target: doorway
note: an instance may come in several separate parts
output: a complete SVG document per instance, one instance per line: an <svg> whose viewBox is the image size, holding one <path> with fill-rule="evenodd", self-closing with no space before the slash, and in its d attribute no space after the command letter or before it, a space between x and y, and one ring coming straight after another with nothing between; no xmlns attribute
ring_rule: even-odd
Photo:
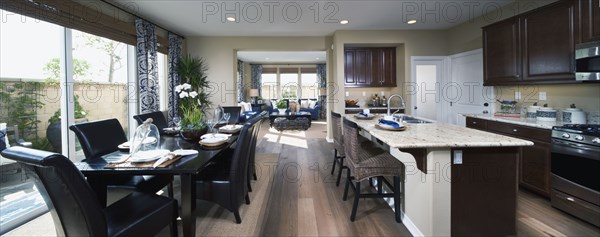
<svg viewBox="0 0 600 237"><path fill-rule="evenodd" d="M443 121L442 112L442 93L441 95L440 87L443 81L444 61L446 57L438 56L425 57L415 56L411 58L411 84L406 93L411 96L412 106L412 115L432 120Z"/></svg>

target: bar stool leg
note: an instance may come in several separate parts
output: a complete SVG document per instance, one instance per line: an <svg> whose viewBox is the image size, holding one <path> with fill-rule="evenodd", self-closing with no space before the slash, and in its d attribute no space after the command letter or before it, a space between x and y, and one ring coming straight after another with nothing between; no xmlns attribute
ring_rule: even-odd
<svg viewBox="0 0 600 237"><path fill-rule="evenodd" d="M336 165L338 157L337 156L337 149L334 148L334 159L333 166L331 171L331 175L335 174L334 173L334 172Z"/></svg>
<svg viewBox="0 0 600 237"><path fill-rule="evenodd" d="M346 183L344 191L343 200L344 201L348 200L347 199L347 196L349 187L351 180L350 169L348 169Z"/></svg>
<svg viewBox="0 0 600 237"><path fill-rule="evenodd" d="M383 192L383 178L382 176L378 176L377 179L377 186L378 194L382 194Z"/></svg>
<svg viewBox="0 0 600 237"><path fill-rule="evenodd" d="M401 216L401 212L400 205L401 207L400 189L401 191L400 184L401 186L400 178L399 176L395 176L393 177L394 181L394 204L395 218L397 223L402 223Z"/></svg>
<svg viewBox="0 0 600 237"><path fill-rule="evenodd" d="M344 157L341 157L339 161L340 161L340 167L338 171L338 175L336 183L336 186L340 186L339 185L341 179L342 171L346 168L347 170L347 167L344 167L343 165Z"/></svg>
<svg viewBox="0 0 600 237"><path fill-rule="evenodd" d="M354 222L357 210L358 203L360 198L360 181L357 181L355 185L355 194L353 206L351 215L350 219L353 223Z"/></svg>

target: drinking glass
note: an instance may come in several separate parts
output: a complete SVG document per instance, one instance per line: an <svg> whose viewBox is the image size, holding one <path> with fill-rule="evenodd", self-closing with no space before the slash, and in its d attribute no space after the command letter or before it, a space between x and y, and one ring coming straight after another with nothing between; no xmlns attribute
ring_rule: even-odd
<svg viewBox="0 0 600 237"><path fill-rule="evenodd" d="M173 123L174 123L176 128L179 129L180 129L181 121L181 117L177 116L174 116L173 119Z"/></svg>
<svg viewBox="0 0 600 237"><path fill-rule="evenodd" d="M229 113L223 113L223 119L222 121L226 124L228 124L231 114Z"/></svg>

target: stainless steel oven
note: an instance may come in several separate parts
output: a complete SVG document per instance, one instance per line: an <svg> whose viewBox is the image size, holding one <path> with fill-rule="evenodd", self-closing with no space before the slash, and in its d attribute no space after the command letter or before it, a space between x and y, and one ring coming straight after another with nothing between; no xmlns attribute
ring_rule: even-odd
<svg viewBox="0 0 600 237"><path fill-rule="evenodd" d="M551 161L552 183L551 204L555 207L600 227L600 125L590 125L568 124L563 126L553 128L552 135L552 146Z"/></svg>
<svg viewBox="0 0 600 237"><path fill-rule="evenodd" d="M576 80L581 81L589 81L600 82L600 40L595 42L591 42L580 44L576 46L575 56L576 62Z"/></svg>

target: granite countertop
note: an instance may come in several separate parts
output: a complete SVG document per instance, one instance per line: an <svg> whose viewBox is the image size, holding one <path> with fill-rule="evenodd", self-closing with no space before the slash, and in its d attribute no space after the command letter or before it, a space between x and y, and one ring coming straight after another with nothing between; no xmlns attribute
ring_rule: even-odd
<svg viewBox="0 0 600 237"><path fill-rule="evenodd" d="M380 116L370 120L357 119L352 115L345 115L345 118L354 122L360 127L376 138L384 142L392 148L437 148L460 147L492 147L515 146L532 146L533 142L487 132L446 123L436 122L425 124L405 124L408 128L403 131L389 131L376 128L375 126Z"/></svg>
<svg viewBox="0 0 600 237"><path fill-rule="evenodd" d="M561 126L564 124L560 121L551 122L537 121L536 119L528 118L524 118L502 117L494 116L491 114L463 114L463 116L484 119L494 121L502 122L521 125L545 129L552 129L553 126Z"/></svg>
<svg viewBox="0 0 600 237"><path fill-rule="evenodd" d="M383 107L379 106L380 107L345 107L346 110L360 110L362 111L364 109L386 109L387 111L387 107ZM399 107L392 107L390 108L395 110L399 109ZM400 106L400 109L404 109L402 108Z"/></svg>

